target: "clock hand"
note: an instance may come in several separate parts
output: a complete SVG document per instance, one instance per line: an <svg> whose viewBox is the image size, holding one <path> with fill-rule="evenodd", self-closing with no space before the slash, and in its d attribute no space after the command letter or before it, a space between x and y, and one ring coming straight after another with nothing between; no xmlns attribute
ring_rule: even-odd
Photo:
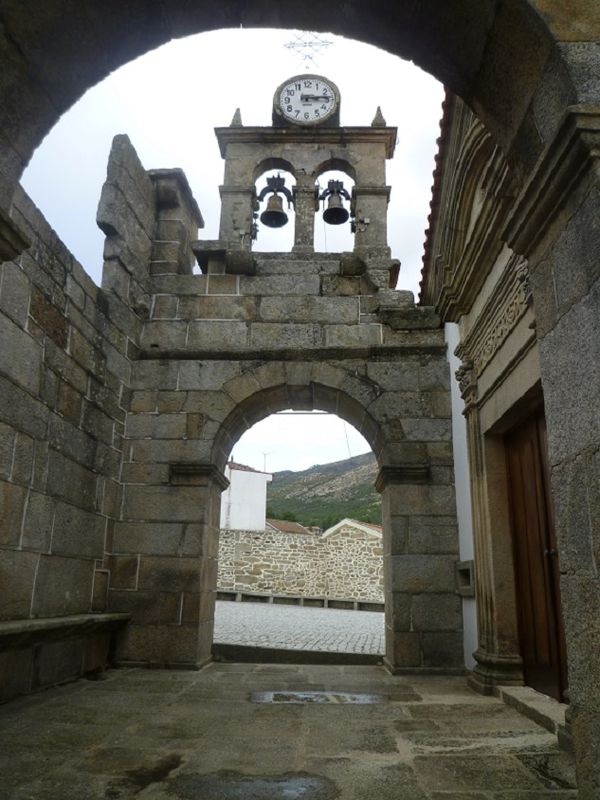
<svg viewBox="0 0 600 800"><path fill-rule="evenodd" d="M330 101L331 97L323 95L320 96L316 95L311 95L301 94L301 102L307 102L312 100L323 101Z"/></svg>

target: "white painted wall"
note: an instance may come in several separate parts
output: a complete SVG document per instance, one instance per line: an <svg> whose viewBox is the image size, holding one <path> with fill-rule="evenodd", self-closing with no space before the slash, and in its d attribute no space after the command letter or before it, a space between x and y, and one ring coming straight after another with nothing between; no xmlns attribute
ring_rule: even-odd
<svg viewBox="0 0 600 800"><path fill-rule="evenodd" d="M272 475L268 473L242 470L226 465L225 475L230 482L228 489L221 494L221 517L220 528L253 531L264 531L266 515L266 486L272 479Z"/></svg>
<svg viewBox="0 0 600 800"><path fill-rule="evenodd" d="M468 458L466 421L463 415L464 404L454 374L460 365L460 361L453 353L459 342L459 329L456 323L445 323L445 337L447 342L451 376L451 386L453 446L457 510L459 533L459 545L460 559L465 561L473 559L474 555L469 463ZM476 606L475 598L463 598L464 652L465 664L470 670L476 663L472 655L478 645Z"/></svg>

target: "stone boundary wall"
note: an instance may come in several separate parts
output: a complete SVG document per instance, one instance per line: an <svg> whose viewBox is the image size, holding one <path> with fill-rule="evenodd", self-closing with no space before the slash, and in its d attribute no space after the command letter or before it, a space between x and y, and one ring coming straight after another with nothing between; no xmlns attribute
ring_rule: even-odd
<svg viewBox="0 0 600 800"><path fill-rule="evenodd" d="M121 469L126 416L129 406L131 361L137 352L149 277L147 265L134 259L133 250L143 249L141 241L153 237L155 190L124 136L116 139L98 220L108 236L105 249L103 288L97 287L61 241L24 191L18 190L12 213L31 245L17 259L0 264L0 556L0 637L11 631L14 621L32 621L38 634L20 639L15 649L4 638L0 662L0 699L5 700L39 686L66 680L104 663L109 643L106 631L73 639L70 626L78 614L97 627L107 607L115 522L119 517L122 500ZM51 643L40 641L40 625L52 625Z"/></svg>
<svg viewBox="0 0 600 800"><path fill-rule="evenodd" d="M219 548L218 589L269 593L287 595L315 596L351 600L365 600L383 603L383 549L381 537L375 537L345 525L340 531L325 538L322 534L289 534L266 531L221 530Z"/></svg>
<svg viewBox="0 0 600 800"><path fill-rule="evenodd" d="M20 192L13 209L32 244L17 260L0 264L0 520L0 620L53 617L105 610L109 564L107 559L113 522L118 516L123 492L119 483L130 367L128 353L139 331L137 317L118 298L99 289L65 247L24 192Z"/></svg>

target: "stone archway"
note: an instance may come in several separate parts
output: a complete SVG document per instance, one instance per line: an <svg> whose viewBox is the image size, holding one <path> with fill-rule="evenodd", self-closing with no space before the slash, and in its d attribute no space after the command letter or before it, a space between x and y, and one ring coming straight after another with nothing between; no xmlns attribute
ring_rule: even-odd
<svg viewBox="0 0 600 800"><path fill-rule="evenodd" d="M361 2L328 3L315 10L297 3L235 2L220 5L134 1L106 15L90 0L65 13L66 2L49 0L35 15L13 3L1 5L3 83L0 92L0 258L16 257L38 233L23 225L21 200L13 206L16 183L25 163L55 120L85 89L124 62L172 38L221 26L258 25L311 26L357 37L414 60L457 92L476 110L509 157L523 191L505 237L512 247L529 258L541 351L541 370L548 417L550 453L562 564L568 565L563 580L575 736L581 767L582 790L591 798L600 786L598 740L597 662L599 601L594 514L581 523L581 486L591 508L598 504L597 457L600 435L595 403L598 393L598 278L596 261L590 257L597 247L594 222L598 217L598 103L600 96L598 73L600 26L596 4L581 0L566 4L558 0L509 0L499 3L464 0L451 2L387 3L365 9ZM558 298L554 287L564 287Z"/></svg>
<svg viewBox="0 0 600 800"><path fill-rule="evenodd" d="M134 613L134 620L121 641L119 658L123 661L175 664L199 664L210 657L216 581L220 496L223 486L222 470L233 447L244 431L269 415L285 408L331 411L354 425L369 441L380 465L377 489L382 493L386 606L386 661L392 671L462 671L462 632L454 574L457 555L457 536L447 409L447 383L444 348L437 330L430 330L427 344L406 347L401 357L392 352L366 367L353 358L352 348L338 347L327 361L277 358L267 352L260 363L228 360L188 360L172 363L178 371L178 390L160 386L167 373L159 363L140 362L133 401L138 412L130 414L127 427L133 462L138 468L135 484L126 485L122 519L116 526L118 558L139 560L137 585L124 594L121 589L109 590L109 606ZM169 437L169 416L180 418L182 414L162 415L163 440L146 440L147 423L160 424L154 413L143 410L143 383L159 388L151 401L153 408L168 400L174 407L203 409L203 439L197 442ZM156 542L157 531L169 529L167 535L179 541L179 548L166 553L164 542ZM163 465L168 471L168 481L152 478ZM161 620L155 610L162 604L173 611ZM140 467L149 478L144 485L140 482ZM187 418L197 424L198 413L188 412ZM134 543L137 552L123 552ZM188 610L177 617L179 607Z"/></svg>

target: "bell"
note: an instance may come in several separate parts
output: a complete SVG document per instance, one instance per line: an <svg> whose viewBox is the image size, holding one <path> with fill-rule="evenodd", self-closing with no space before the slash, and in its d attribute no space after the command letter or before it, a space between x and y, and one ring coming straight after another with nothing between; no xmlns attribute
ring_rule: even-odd
<svg viewBox="0 0 600 800"><path fill-rule="evenodd" d="M288 221L288 216L283 210L282 198L278 194L273 194L268 201L266 210L261 214L260 219L262 223L269 227L275 228L279 228L285 225Z"/></svg>
<svg viewBox="0 0 600 800"><path fill-rule="evenodd" d="M330 195L327 208L323 214L323 218L326 223L334 225L344 224L349 218L349 212L344 207L340 195L336 193Z"/></svg>

